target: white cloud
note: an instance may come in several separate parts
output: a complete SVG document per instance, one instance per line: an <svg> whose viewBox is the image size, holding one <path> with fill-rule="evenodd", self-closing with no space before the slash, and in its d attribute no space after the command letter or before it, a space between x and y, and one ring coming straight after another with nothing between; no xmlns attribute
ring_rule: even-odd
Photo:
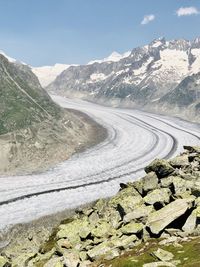
<svg viewBox="0 0 200 267"><path fill-rule="evenodd" d="M183 16L198 15L200 13L198 9L196 7L192 7L192 6L190 7L182 7L177 10L176 13L178 17Z"/></svg>
<svg viewBox="0 0 200 267"><path fill-rule="evenodd" d="M141 23L143 25L145 25L149 23L155 19L155 15L151 14L149 15L145 15Z"/></svg>

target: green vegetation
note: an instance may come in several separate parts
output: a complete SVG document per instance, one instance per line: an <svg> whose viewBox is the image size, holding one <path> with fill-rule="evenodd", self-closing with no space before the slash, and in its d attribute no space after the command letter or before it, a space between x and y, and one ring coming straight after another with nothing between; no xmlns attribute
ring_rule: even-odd
<svg viewBox="0 0 200 267"><path fill-rule="evenodd" d="M24 65L18 65L8 62L9 61L0 54L0 134L4 134L23 128L30 126L48 119L54 118L59 119L61 116L61 110L51 99L45 91L41 87L37 79L31 71L29 67Z"/></svg>
<svg viewBox="0 0 200 267"><path fill-rule="evenodd" d="M130 252L125 254L121 257L113 260L104 262L105 266L106 267L110 266L115 267L139 267L143 266L143 264L152 262L157 260L151 255L153 251L157 250L158 247L170 252L172 252L174 256L174 260L180 260L181 262L182 263L176 266L187 267L199 267L200 265L200 239L199 237L190 241L181 243L182 247L177 247L173 245L166 246L162 246L158 244L160 240L154 240L154 239L148 242L148 245L144 246L144 244L142 244L134 249Z"/></svg>

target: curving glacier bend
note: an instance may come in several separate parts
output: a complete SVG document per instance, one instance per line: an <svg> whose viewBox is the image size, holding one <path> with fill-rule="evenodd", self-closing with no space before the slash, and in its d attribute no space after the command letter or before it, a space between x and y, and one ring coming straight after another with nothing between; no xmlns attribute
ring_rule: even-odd
<svg viewBox="0 0 200 267"><path fill-rule="evenodd" d="M143 168L156 157L165 158L172 157L181 152L183 145L200 145L200 125L191 123L174 118L152 114L136 110L122 109L105 107L79 100L68 99L58 96L51 96L54 100L64 107L76 109L84 112L108 129L108 136L106 140L98 145L89 149L82 153L74 155L72 158L58 165L54 168L44 173L24 176L8 177L0 177L0 230L11 226L18 223L27 222L38 218L42 216L73 208L96 199L113 195L119 188L119 183L134 180L144 175Z"/></svg>

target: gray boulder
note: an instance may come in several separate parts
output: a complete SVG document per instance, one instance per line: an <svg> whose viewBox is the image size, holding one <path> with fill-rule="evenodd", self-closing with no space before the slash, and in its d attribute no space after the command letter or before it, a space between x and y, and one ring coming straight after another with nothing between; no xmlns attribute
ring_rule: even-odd
<svg viewBox="0 0 200 267"><path fill-rule="evenodd" d="M162 261L171 261L174 257L174 255L172 253L162 249L158 248L156 252L155 250L152 254L154 256L159 260Z"/></svg>
<svg viewBox="0 0 200 267"><path fill-rule="evenodd" d="M178 156L174 158L169 161L170 165L174 167L175 168L179 168L189 166L188 156L187 154L183 154L183 155Z"/></svg>
<svg viewBox="0 0 200 267"><path fill-rule="evenodd" d="M191 203L189 200L183 199L177 199L164 207L161 209L150 214L147 221L147 224L146 224L150 229L153 234L158 234L163 230L164 230L166 226L167 226L182 215L191 207Z"/></svg>
<svg viewBox="0 0 200 267"><path fill-rule="evenodd" d="M170 199L170 195L171 193L170 189L166 188L162 188L160 189L156 189L151 192L148 193L144 198L145 203L152 205L158 202L163 204L165 203L169 203Z"/></svg>
<svg viewBox="0 0 200 267"><path fill-rule="evenodd" d="M138 223L132 222L128 224L123 226L120 230L123 234L136 234L142 231L144 226L143 225L142 223Z"/></svg>
<svg viewBox="0 0 200 267"><path fill-rule="evenodd" d="M133 220L144 218L145 219L150 213L154 211L154 210L153 206L147 206L143 204L143 205L140 206L135 208L132 212L129 213L124 216L123 221L125 223L127 223Z"/></svg>
<svg viewBox="0 0 200 267"><path fill-rule="evenodd" d="M162 178L167 176L174 172L175 169L171 166L167 160L161 159L155 159L152 163L145 168L145 171L146 173L155 172L158 178Z"/></svg>
<svg viewBox="0 0 200 267"><path fill-rule="evenodd" d="M8 261L8 260L1 256L0 257L0 267L11 267L11 265Z"/></svg>
<svg viewBox="0 0 200 267"><path fill-rule="evenodd" d="M197 213L195 209L187 219L183 227L182 228L183 231L188 233L192 233L195 229L197 225Z"/></svg>

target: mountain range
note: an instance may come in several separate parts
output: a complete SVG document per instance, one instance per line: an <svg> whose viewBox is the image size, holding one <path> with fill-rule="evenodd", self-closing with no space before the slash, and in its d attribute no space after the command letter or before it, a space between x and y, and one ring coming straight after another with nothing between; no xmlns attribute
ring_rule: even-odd
<svg viewBox="0 0 200 267"><path fill-rule="evenodd" d="M199 101L199 96L200 88L199 84L200 60L200 38L190 41L182 39L168 41L164 38L158 38L147 45L135 48L130 52L120 55L115 55L102 60L95 60L85 65L71 66L59 74L53 82L46 87L47 91L65 95L83 98L92 101L117 106L133 107L143 109L181 116L183 114L189 118L198 119ZM187 87L190 83L190 89Z"/></svg>

